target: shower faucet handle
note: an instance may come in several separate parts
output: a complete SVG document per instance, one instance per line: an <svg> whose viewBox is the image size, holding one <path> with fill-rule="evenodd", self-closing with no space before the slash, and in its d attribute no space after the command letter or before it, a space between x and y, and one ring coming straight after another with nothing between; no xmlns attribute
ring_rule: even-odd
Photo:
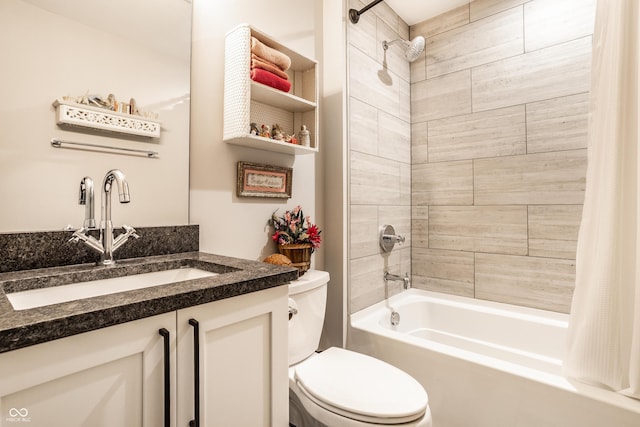
<svg viewBox="0 0 640 427"><path fill-rule="evenodd" d="M380 230L380 236L379 241L380 245L384 252L390 252L393 248L397 242L400 246L406 241L405 237L401 235L397 235L393 226L389 225L383 225Z"/></svg>
<svg viewBox="0 0 640 427"><path fill-rule="evenodd" d="M394 242L394 243L403 244L405 241L405 237L400 235L396 235L384 234L383 237L383 239Z"/></svg>

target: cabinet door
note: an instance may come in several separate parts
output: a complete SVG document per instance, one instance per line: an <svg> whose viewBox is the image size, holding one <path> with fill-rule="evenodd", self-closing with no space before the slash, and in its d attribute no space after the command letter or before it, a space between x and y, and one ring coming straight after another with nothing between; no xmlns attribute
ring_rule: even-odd
<svg viewBox="0 0 640 427"><path fill-rule="evenodd" d="M0 354L0 426L28 425L32 427L128 426L155 427L164 425L164 339L159 333L159 328L166 328L170 334L170 348L175 354L175 312L165 314L72 336L66 338ZM171 384L175 386L175 365L171 369ZM175 410L171 410L174 426L175 422Z"/></svg>
<svg viewBox="0 0 640 427"><path fill-rule="evenodd" d="M178 426L186 426L195 416L194 344L194 320L198 328L199 348L199 405L200 427L235 427L288 426L288 413L287 286L280 286L275 288L218 301L178 311L178 363L179 379Z"/></svg>

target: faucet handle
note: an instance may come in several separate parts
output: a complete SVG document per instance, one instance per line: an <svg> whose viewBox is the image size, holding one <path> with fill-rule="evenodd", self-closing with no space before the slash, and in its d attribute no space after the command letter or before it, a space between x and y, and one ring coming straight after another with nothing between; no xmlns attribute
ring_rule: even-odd
<svg viewBox="0 0 640 427"><path fill-rule="evenodd" d="M114 239L112 246L112 252L114 252L122 246L129 238L129 237L133 237L137 239L140 238L136 231L133 227L123 224L122 228L125 232L120 234Z"/></svg>
<svg viewBox="0 0 640 427"><path fill-rule="evenodd" d="M69 239L68 242L76 243L80 241L86 230L84 227L80 227L79 229L75 230L70 226L72 225L68 225L65 229L65 231L74 231L72 235Z"/></svg>
<svg viewBox="0 0 640 427"><path fill-rule="evenodd" d="M123 228L128 236L133 237L137 239L141 238L140 237L134 227L129 226L125 224L123 224L122 228Z"/></svg>
<svg viewBox="0 0 640 427"><path fill-rule="evenodd" d="M88 233L89 229L82 227L76 230L68 241L74 243L81 241L99 253L103 253L104 251L103 247L100 241L99 241Z"/></svg>
<svg viewBox="0 0 640 427"><path fill-rule="evenodd" d="M391 252L393 248L396 243L400 245L404 244L405 240L405 237L401 235L397 235L393 226L389 225L385 225L380 228L379 235L379 242L380 246L384 252Z"/></svg>

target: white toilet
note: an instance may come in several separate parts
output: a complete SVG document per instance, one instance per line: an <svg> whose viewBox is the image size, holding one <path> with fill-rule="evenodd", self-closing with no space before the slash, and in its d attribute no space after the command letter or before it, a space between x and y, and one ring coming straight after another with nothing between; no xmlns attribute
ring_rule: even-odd
<svg viewBox="0 0 640 427"><path fill-rule="evenodd" d="M400 425L404 427L431 427L432 423L427 394L423 387L413 377L389 364L366 355L335 347L330 348L320 353L315 352L318 347L324 320L329 273L310 269L300 278L289 285L289 416L290 426L301 427L367 427Z"/></svg>

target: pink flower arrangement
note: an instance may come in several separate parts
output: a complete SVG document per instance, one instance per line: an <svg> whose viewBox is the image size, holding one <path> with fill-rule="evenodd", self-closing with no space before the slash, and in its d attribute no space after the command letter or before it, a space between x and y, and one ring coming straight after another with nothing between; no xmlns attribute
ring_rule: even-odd
<svg viewBox="0 0 640 427"><path fill-rule="evenodd" d="M272 236L273 241L281 245L291 244L310 243L312 246L312 252L316 249L320 247L321 239L321 230L314 224L312 224L309 216L305 217L300 206L296 206L292 211L286 211L282 217L276 217L277 209L272 215L272 223L276 231Z"/></svg>

